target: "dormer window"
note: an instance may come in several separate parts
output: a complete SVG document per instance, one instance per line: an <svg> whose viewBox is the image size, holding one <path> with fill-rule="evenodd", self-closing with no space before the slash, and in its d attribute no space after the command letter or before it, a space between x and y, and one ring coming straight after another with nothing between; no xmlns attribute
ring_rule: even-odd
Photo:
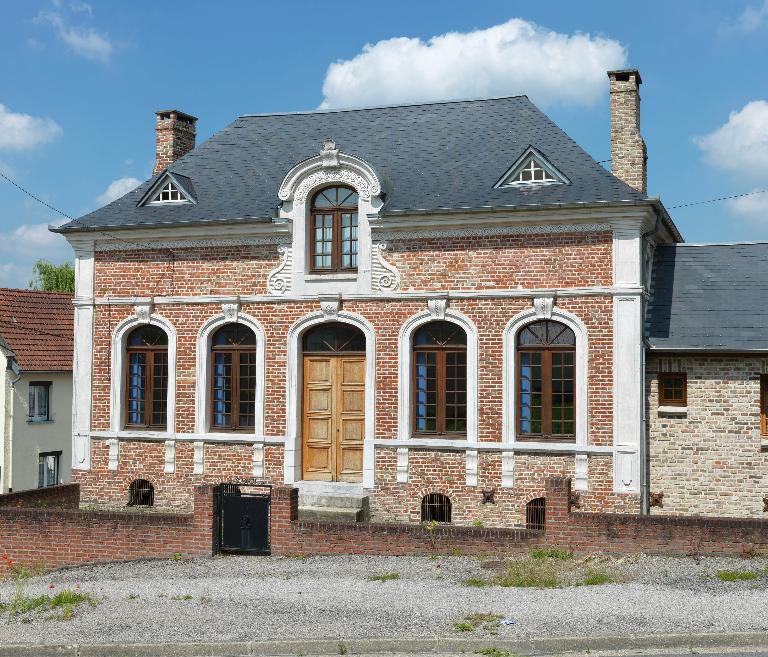
<svg viewBox="0 0 768 657"><path fill-rule="evenodd" d="M315 273L334 272L357 272L358 244L358 195L355 190L347 187L336 186L321 190L314 197L312 201L309 220L310 244L310 270Z"/></svg>
<svg viewBox="0 0 768 657"><path fill-rule="evenodd" d="M541 165L535 158L531 157L519 171L513 180L509 180L506 184L525 184L543 182L556 182L556 179L545 169Z"/></svg>
<svg viewBox="0 0 768 657"><path fill-rule="evenodd" d="M169 181L163 186L158 194L153 198L152 203L178 202L186 201L186 200L174 183Z"/></svg>
<svg viewBox="0 0 768 657"><path fill-rule="evenodd" d="M496 188L515 187L530 187L555 184L566 184L570 181L559 171L535 148L529 147L495 185Z"/></svg>

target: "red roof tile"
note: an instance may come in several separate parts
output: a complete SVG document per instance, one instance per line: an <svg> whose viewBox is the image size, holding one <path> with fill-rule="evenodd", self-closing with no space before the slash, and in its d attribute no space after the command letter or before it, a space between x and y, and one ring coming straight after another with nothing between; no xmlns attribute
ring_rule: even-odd
<svg viewBox="0 0 768 657"><path fill-rule="evenodd" d="M26 371L71 371L73 356L73 334L74 312L71 294L18 289L0 288L0 336L12 351L21 370Z"/></svg>

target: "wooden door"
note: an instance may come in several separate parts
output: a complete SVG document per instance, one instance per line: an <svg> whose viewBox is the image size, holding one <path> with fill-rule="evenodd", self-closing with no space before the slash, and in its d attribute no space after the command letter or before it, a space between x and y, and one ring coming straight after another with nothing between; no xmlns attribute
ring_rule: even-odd
<svg viewBox="0 0 768 657"><path fill-rule="evenodd" d="M365 417L365 360L364 356L319 355L304 357L304 378L302 434L303 438L302 455L303 479L310 480L357 482L362 481L362 466Z"/></svg>

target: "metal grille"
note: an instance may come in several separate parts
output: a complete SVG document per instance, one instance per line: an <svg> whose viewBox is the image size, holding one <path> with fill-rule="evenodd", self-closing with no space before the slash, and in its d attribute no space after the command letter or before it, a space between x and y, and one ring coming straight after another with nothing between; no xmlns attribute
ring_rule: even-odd
<svg viewBox="0 0 768 657"><path fill-rule="evenodd" d="M132 482L129 487L129 497L128 506L153 506L154 502L154 487L150 482L144 479L137 479Z"/></svg>
<svg viewBox="0 0 768 657"><path fill-rule="evenodd" d="M421 522L433 522L451 523L451 511L452 505L449 497L440 493L431 493L424 496L421 503Z"/></svg>
<svg viewBox="0 0 768 657"><path fill-rule="evenodd" d="M535 530L543 531L545 528L545 497L532 499L526 506L526 529Z"/></svg>

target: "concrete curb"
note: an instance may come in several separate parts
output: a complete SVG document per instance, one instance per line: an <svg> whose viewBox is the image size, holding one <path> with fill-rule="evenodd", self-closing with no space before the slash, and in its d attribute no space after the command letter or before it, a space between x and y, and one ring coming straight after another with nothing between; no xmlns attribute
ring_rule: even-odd
<svg viewBox="0 0 768 657"><path fill-rule="evenodd" d="M738 633L729 635L713 634L575 637L561 637L526 639L484 639L436 638L284 641L229 642L211 643L196 642L184 643L87 644L49 645L22 644L0 645L0 657L180 657L338 655L345 649L347 654L352 655L433 653L437 655L466 653L471 654L483 648L494 647L520 655L556 654L569 652L600 651L622 652L630 650L701 649L746 648L768 650L768 633Z"/></svg>

